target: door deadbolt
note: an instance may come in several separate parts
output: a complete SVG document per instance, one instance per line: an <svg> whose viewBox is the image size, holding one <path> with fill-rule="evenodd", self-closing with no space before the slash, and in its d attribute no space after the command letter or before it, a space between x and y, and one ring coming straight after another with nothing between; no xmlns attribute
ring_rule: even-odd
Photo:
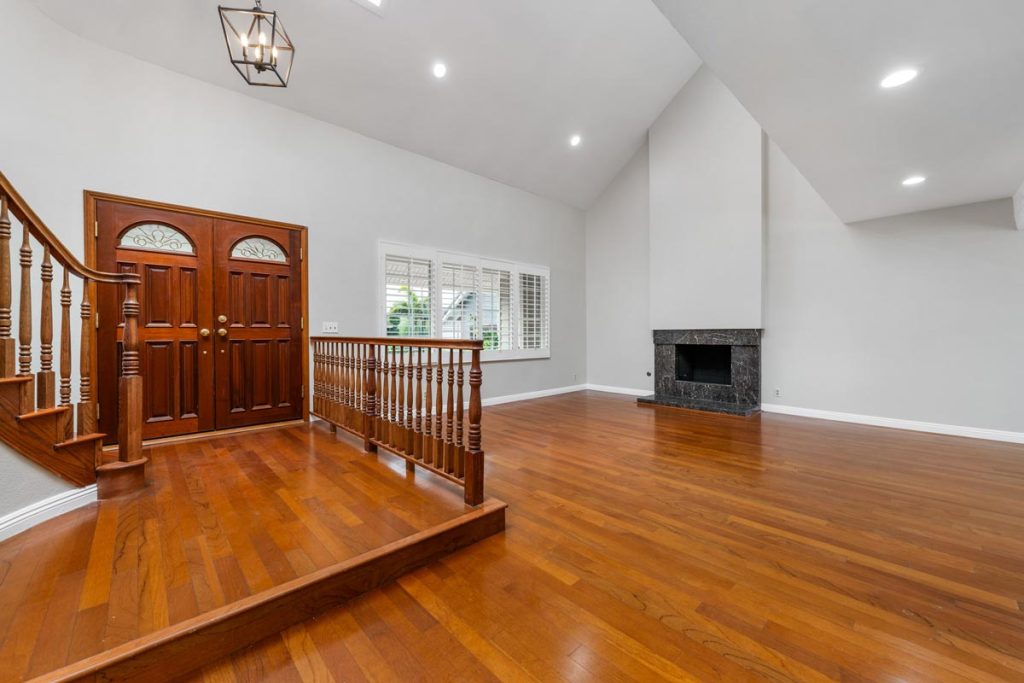
<svg viewBox="0 0 1024 683"><path fill-rule="evenodd" d="M218 316L217 321L222 324L227 322L228 320L227 316L222 314Z"/></svg>

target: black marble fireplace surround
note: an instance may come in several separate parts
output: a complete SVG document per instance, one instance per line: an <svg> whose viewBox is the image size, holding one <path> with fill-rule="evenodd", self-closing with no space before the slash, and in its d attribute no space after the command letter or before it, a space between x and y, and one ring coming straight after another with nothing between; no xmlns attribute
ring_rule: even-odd
<svg viewBox="0 0 1024 683"><path fill-rule="evenodd" d="M655 330L653 335L655 347L655 395L637 399L642 402L741 415L752 415L760 410L760 343L761 331L757 329L737 329L733 330Z"/></svg>

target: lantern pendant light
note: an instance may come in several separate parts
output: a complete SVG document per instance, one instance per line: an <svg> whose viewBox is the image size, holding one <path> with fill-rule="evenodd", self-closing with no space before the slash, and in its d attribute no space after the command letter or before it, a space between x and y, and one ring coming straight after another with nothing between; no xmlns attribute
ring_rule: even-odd
<svg viewBox="0 0 1024 683"><path fill-rule="evenodd" d="M295 49L276 12L262 9L262 0L256 0L256 6L251 9L242 9L218 7L225 40L231 63L249 85L269 87L287 87L294 57Z"/></svg>

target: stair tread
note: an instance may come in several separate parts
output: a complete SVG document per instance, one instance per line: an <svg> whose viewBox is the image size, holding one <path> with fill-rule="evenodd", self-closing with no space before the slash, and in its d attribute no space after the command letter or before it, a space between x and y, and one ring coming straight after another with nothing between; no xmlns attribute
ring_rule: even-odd
<svg viewBox="0 0 1024 683"><path fill-rule="evenodd" d="M81 443L94 442L102 439L107 435L104 433L95 432L87 434L78 435L70 439L55 444L54 448L58 449L71 447Z"/></svg>
<svg viewBox="0 0 1024 683"><path fill-rule="evenodd" d="M50 408L42 409L27 413L17 416L18 421L22 421L44 417L48 415L54 415L61 414L70 410L70 406L58 406Z"/></svg>
<svg viewBox="0 0 1024 683"><path fill-rule="evenodd" d="M0 385L7 384L25 383L33 379L33 375L18 375L11 377L0 377Z"/></svg>

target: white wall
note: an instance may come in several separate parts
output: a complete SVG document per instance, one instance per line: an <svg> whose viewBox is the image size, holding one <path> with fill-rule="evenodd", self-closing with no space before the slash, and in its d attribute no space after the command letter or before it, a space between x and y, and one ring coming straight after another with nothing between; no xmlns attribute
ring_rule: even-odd
<svg viewBox="0 0 1024 683"><path fill-rule="evenodd" d="M1024 287L1024 231L1014 229L1014 206L1008 199L846 225L840 221L775 144L764 146L764 256L762 380L763 402L786 406L974 428L1024 433L1024 412L1018 393L1024 384L1024 314L1020 300ZM588 344L588 382L635 388L651 387L631 381L641 368L630 359L650 359L653 352L649 331L652 327L685 327L663 319L639 331L643 324L617 300L610 316L599 304L618 290L642 301L635 283L644 279L644 263L634 250L649 239L652 288L657 287L653 261L666 247L654 237L656 194L671 186L665 179L656 184L654 163L673 164L669 158L656 161L655 136L650 139L651 234L644 236L643 174L635 158L587 214ZM706 81L701 87L714 100L723 96ZM749 155L740 155L740 172L750 171ZM699 123L714 136L715 118ZM601 317L630 316L622 325ZM658 292L649 292L653 310ZM749 266L760 274L761 261ZM731 194L720 188L724 202Z"/></svg>
<svg viewBox="0 0 1024 683"><path fill-rule="evenodd" d="M649 208L648 147L645 143L586 213L587 331L587 381L592 384L623 388L653 391L653 378L646 373L653 372L653 350L649 314Z"/></svg>
<svg viewBox="0 0 1024 683"><path fill-rule="evenodd" d="M1024 233L1014 229L1013 205L1009 199L912 214L847 225L842 223L776 145L768 146L768 255L762 391L764 402L824 410L991 429L1024 432L1024 413L1019 392L1024 383L1024 311Z"/></svg>
<svg viewBox="0 0 1024 683"><path fill-rule="evenodd" d="M82 190L91 189L303 224L309 226L310 325L315 332L324 320L338 320L344 334L371 335L377 331L375 301L377 240L383 238L545 265L551 268L552 359L488 364L484 367L484 397L497 396L581 383L585 380L584 219L582 212L289 111L185 77L85 41L51 23L25 0L7 0L0 28L0 45L5 62L3 120L0 136L2 170L55 232L77 253L83 253ZM0 489L0 515L25 501L54 493L51 478L13 454L0 454L0 481L15 481L25 494L19 497Z"/></svg>
<svg viewBox="0 0 1024 683"><path fill-rule="evenodd" d="M650 321L652 329L760 328L762 312L762 145L760 126L707 67L701 67L650 128Z"/></svg>

